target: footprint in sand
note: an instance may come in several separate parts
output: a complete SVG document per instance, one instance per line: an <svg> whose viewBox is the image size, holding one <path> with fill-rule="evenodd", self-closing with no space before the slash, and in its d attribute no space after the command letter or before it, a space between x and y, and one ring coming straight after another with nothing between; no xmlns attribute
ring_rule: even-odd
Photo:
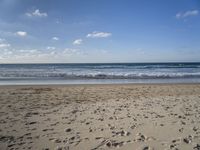
<svg viewBox="0 0 200 150"><path fill-rule="evenodd" d="M73 130L71 128L67 128L66 130L65 128L65 132L71 132Z"/></svg>

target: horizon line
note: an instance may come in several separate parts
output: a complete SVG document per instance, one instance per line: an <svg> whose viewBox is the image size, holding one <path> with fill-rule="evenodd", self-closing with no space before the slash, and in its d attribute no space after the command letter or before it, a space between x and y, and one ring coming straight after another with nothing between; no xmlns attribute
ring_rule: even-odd
<svg viewBox="0 0 200 150"><path fill-rule="evenodd" d="M39 62L33 63L0 63L0 65L24 65L39 64L37 65L42 64L40 65L45 64L43 65L48 64L141 64L141 63L145 64L143 63L148 64L156 64L161 63L159 64L172 63L200 63L200 60L199 62L195 61L184 61L186 62L180 61L170 61L166 62L162 61L164 62L95 62L97 63L93 62L89 62L85 63L84 62L76 63L72 63L68 62L70 63L65 62L63 63L59 62L51 63L53 62L48 63L44 62L46 63Z"/></svg>

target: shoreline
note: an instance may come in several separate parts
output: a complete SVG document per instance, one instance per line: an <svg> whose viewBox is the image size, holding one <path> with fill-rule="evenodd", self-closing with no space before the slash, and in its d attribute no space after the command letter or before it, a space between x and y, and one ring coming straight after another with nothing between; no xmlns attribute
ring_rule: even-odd
<svg viewBox="0 0 200 150"><path fill-rule="evenodd" d="M190 82L192 83L111 83L103 84L105 83L99 84L34 84L18 85L14 85L16 84L10 85L0 85L0 88L7 87L53 87L51 88L56 87L72 87L85 86L89 87L88 86L94 87L103 86L132 86L149 85L155 85L159 86L170 85L200 85L200 83L194 83Z"/></svg>
<svg viewBox="0 0 200 150"><path fill-rule="evenodd" d="M44 85L64 85L62 86L71 85L110 85L115 84L113 85L131 84L198 84L196 83L200 84L200 78L176 78L178 79L173 78L173 79L168 78L166 79L126 79L98 79L92 80L94 79L82 80L13 80L15 81L11 80L1 81L0 79L0 86L4 86L11 85L9 86L18 85L32 85L30 86L37 85L35 86Z"/></svg>

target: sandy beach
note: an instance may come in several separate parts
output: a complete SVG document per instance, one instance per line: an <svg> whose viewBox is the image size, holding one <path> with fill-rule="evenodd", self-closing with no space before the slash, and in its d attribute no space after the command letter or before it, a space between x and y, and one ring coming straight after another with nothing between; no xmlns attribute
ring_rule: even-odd
<svg viewBox="0 0 200 150"><path fill-rule="evenodd" d="M83 85L53 86L0 86L0 150L20 149L47 150L89 150L102 149L137 150L160 150L167 149L191 150L189 149L200 150L200 84L129 84L125 85Z"/></svg>

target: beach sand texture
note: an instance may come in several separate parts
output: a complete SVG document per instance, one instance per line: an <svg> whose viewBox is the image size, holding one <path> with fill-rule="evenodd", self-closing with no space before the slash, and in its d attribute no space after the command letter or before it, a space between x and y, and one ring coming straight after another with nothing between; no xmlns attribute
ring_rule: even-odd
<svg viewBox="0 0 200 150"><path fill-rule="evenodd" d="M133 85L80 85L58 86L4 86L0 87L0 150L18 149L49 150L47 149L66 150L94 150L99 149L140 150L148 150L153 149L157 150L170 149L188 150L192 149L196 150L200 150L200 84L143 84Z"/></svg>

